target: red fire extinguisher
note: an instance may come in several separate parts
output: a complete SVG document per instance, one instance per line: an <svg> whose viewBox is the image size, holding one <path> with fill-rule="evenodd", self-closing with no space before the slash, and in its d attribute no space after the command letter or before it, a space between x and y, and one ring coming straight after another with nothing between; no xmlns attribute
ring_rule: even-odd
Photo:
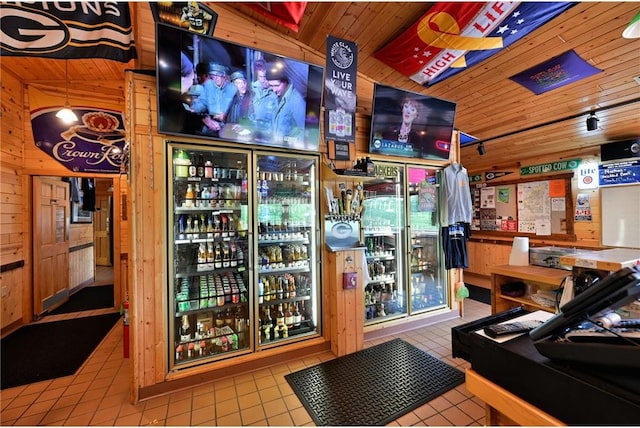
<svg viewBox="0 0 640 428"><path fill-rule="evenodd" d="M128 295L122 305L123 321L123 350L124 358L129 358L129 302Z"/></svg>

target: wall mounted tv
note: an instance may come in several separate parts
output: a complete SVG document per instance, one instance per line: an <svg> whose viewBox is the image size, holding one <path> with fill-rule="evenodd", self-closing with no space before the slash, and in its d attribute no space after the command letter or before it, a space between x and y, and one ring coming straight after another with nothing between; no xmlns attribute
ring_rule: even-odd
<svg viewBox="0 0 640 428"><path fill-rule="evenodd" d="M414 158L448 160L455 118L456 104L452 102L375 83L373 103L369 152L379 154Z"/></svg>
<svg viewBox="0 0 640 428"><path fill-rule="evenodd" d="M320 116L323 88L323 68L318 66L191 32L172 26L157 24L156 33L158 108L158 130L162 133L309 151L317 151L319 142ZM247 86L245 94L241 96L243 86Z"/></svg>

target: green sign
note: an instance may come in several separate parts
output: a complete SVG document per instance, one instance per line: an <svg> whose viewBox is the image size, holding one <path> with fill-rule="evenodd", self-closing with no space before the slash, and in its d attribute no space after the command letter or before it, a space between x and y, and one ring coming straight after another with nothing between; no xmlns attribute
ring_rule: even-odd
<svg viewBox="0 0 640 428"><path fill-rule="evenodd" d="M566 160L542 164L527 166L520 168L520 176L528 175L543 174L562 171L572 170L578 167L581 163L581 159L569 159L571 160Z"/></svg>

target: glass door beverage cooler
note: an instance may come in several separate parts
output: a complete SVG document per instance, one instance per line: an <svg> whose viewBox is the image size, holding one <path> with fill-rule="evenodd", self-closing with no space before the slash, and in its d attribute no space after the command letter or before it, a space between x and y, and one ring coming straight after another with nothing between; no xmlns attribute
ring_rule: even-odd
<svg viewBox="0 0 640 428"><path fill-rule="evenodd" d="M257 185L257 245L256 282L257 294L256 315L258 319L257 340L258 346L265 347L318 333L319 312L318 275L319 233L318 218L317 171L318 159L314 157L276 156L259 152L256 157Z"/></svg>
<svg viewBox="0 0 640 428"><path fill-rule="evenodd" d="M256 151L170 143L168 147L168 182L169 339L170 370L174 370L253 352L264 346L275 346L319 334L318 243L316 179L317 157L281 156Z"/></svg>
<svg viewBox="0 0 640 428"><path fill-rule="evenodd" d="M405 274L405 221L406 217L404 193L404 169L403 165L385 164L376 164L376 180L363 182L364 208L362 214L362 225L369 279L365 287L365 325L402 317L407 315L407 295Z"/></svg>
<svg viewBox="0 0 640 428"><path fill-rule="evenodd" d="M410 276L409 281L409 310L411 314L423 312L445 306L447 302L447 280L443 266L440 239L438 184L438 170L412 166L407 166L408 172L407 176L409 199L408 221L409 225L409 255L408 259Z"/></svg>
<svg viewBox="0 0 640 428"><path fill-rule="evenodd" d="M443 266L443 260L440 242L438 176L439 170L416 166L375 162L375 179L362 182L364 196L362 218L362 227L369 278L365 286L365 326L445 307L448 303L448 282Z"/></svg>

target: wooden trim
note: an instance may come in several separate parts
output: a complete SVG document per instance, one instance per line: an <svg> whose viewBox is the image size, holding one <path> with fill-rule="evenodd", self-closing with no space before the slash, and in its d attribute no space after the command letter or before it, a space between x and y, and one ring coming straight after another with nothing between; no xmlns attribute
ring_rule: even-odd
<svg viewBox="0 0 640 428"><path fill-rule="evenodd" d="M467 390L486 403L487 419L485 424L488 426L496 426L500 420L505 421L502 415L521 426L566 426L566 424L536 407L510 392L485 378L470 368L466 370L466 386Z"/></svg>
<svg viewBox="0 0 640 428"><path fill-rule="evenodd" d="M92 242L88 242L90 243L87 243L72 247L69 248L69 253L79 251L87 248L91 248L94 247L94 243Z"/></svg>
<svg viewBox="0 0 640 428"><path fill-rule="evenodd" d="M245 361L239 361L242 357L237 358L232 361L220 362L223 364L207 364L202 371L187 370L184 377L167 378L164 382L156 383L150 386L138 388L137 395L139 400L145 400L156 396L163 395L209 382L218 381L225 378L248 373L288 361L307 357L325 352L330 352L330 342L319 339L313 345L299 348L283 353L277 348L247 355Z"/></svg>
<svg viewBox="0 0 640 428"><path fill-rule="evenodd" d="M24 267L25 263L24 260L20 260L15 262L5 264L1 266L0 267L0 273L2 273L17 269Z"/></svg>

